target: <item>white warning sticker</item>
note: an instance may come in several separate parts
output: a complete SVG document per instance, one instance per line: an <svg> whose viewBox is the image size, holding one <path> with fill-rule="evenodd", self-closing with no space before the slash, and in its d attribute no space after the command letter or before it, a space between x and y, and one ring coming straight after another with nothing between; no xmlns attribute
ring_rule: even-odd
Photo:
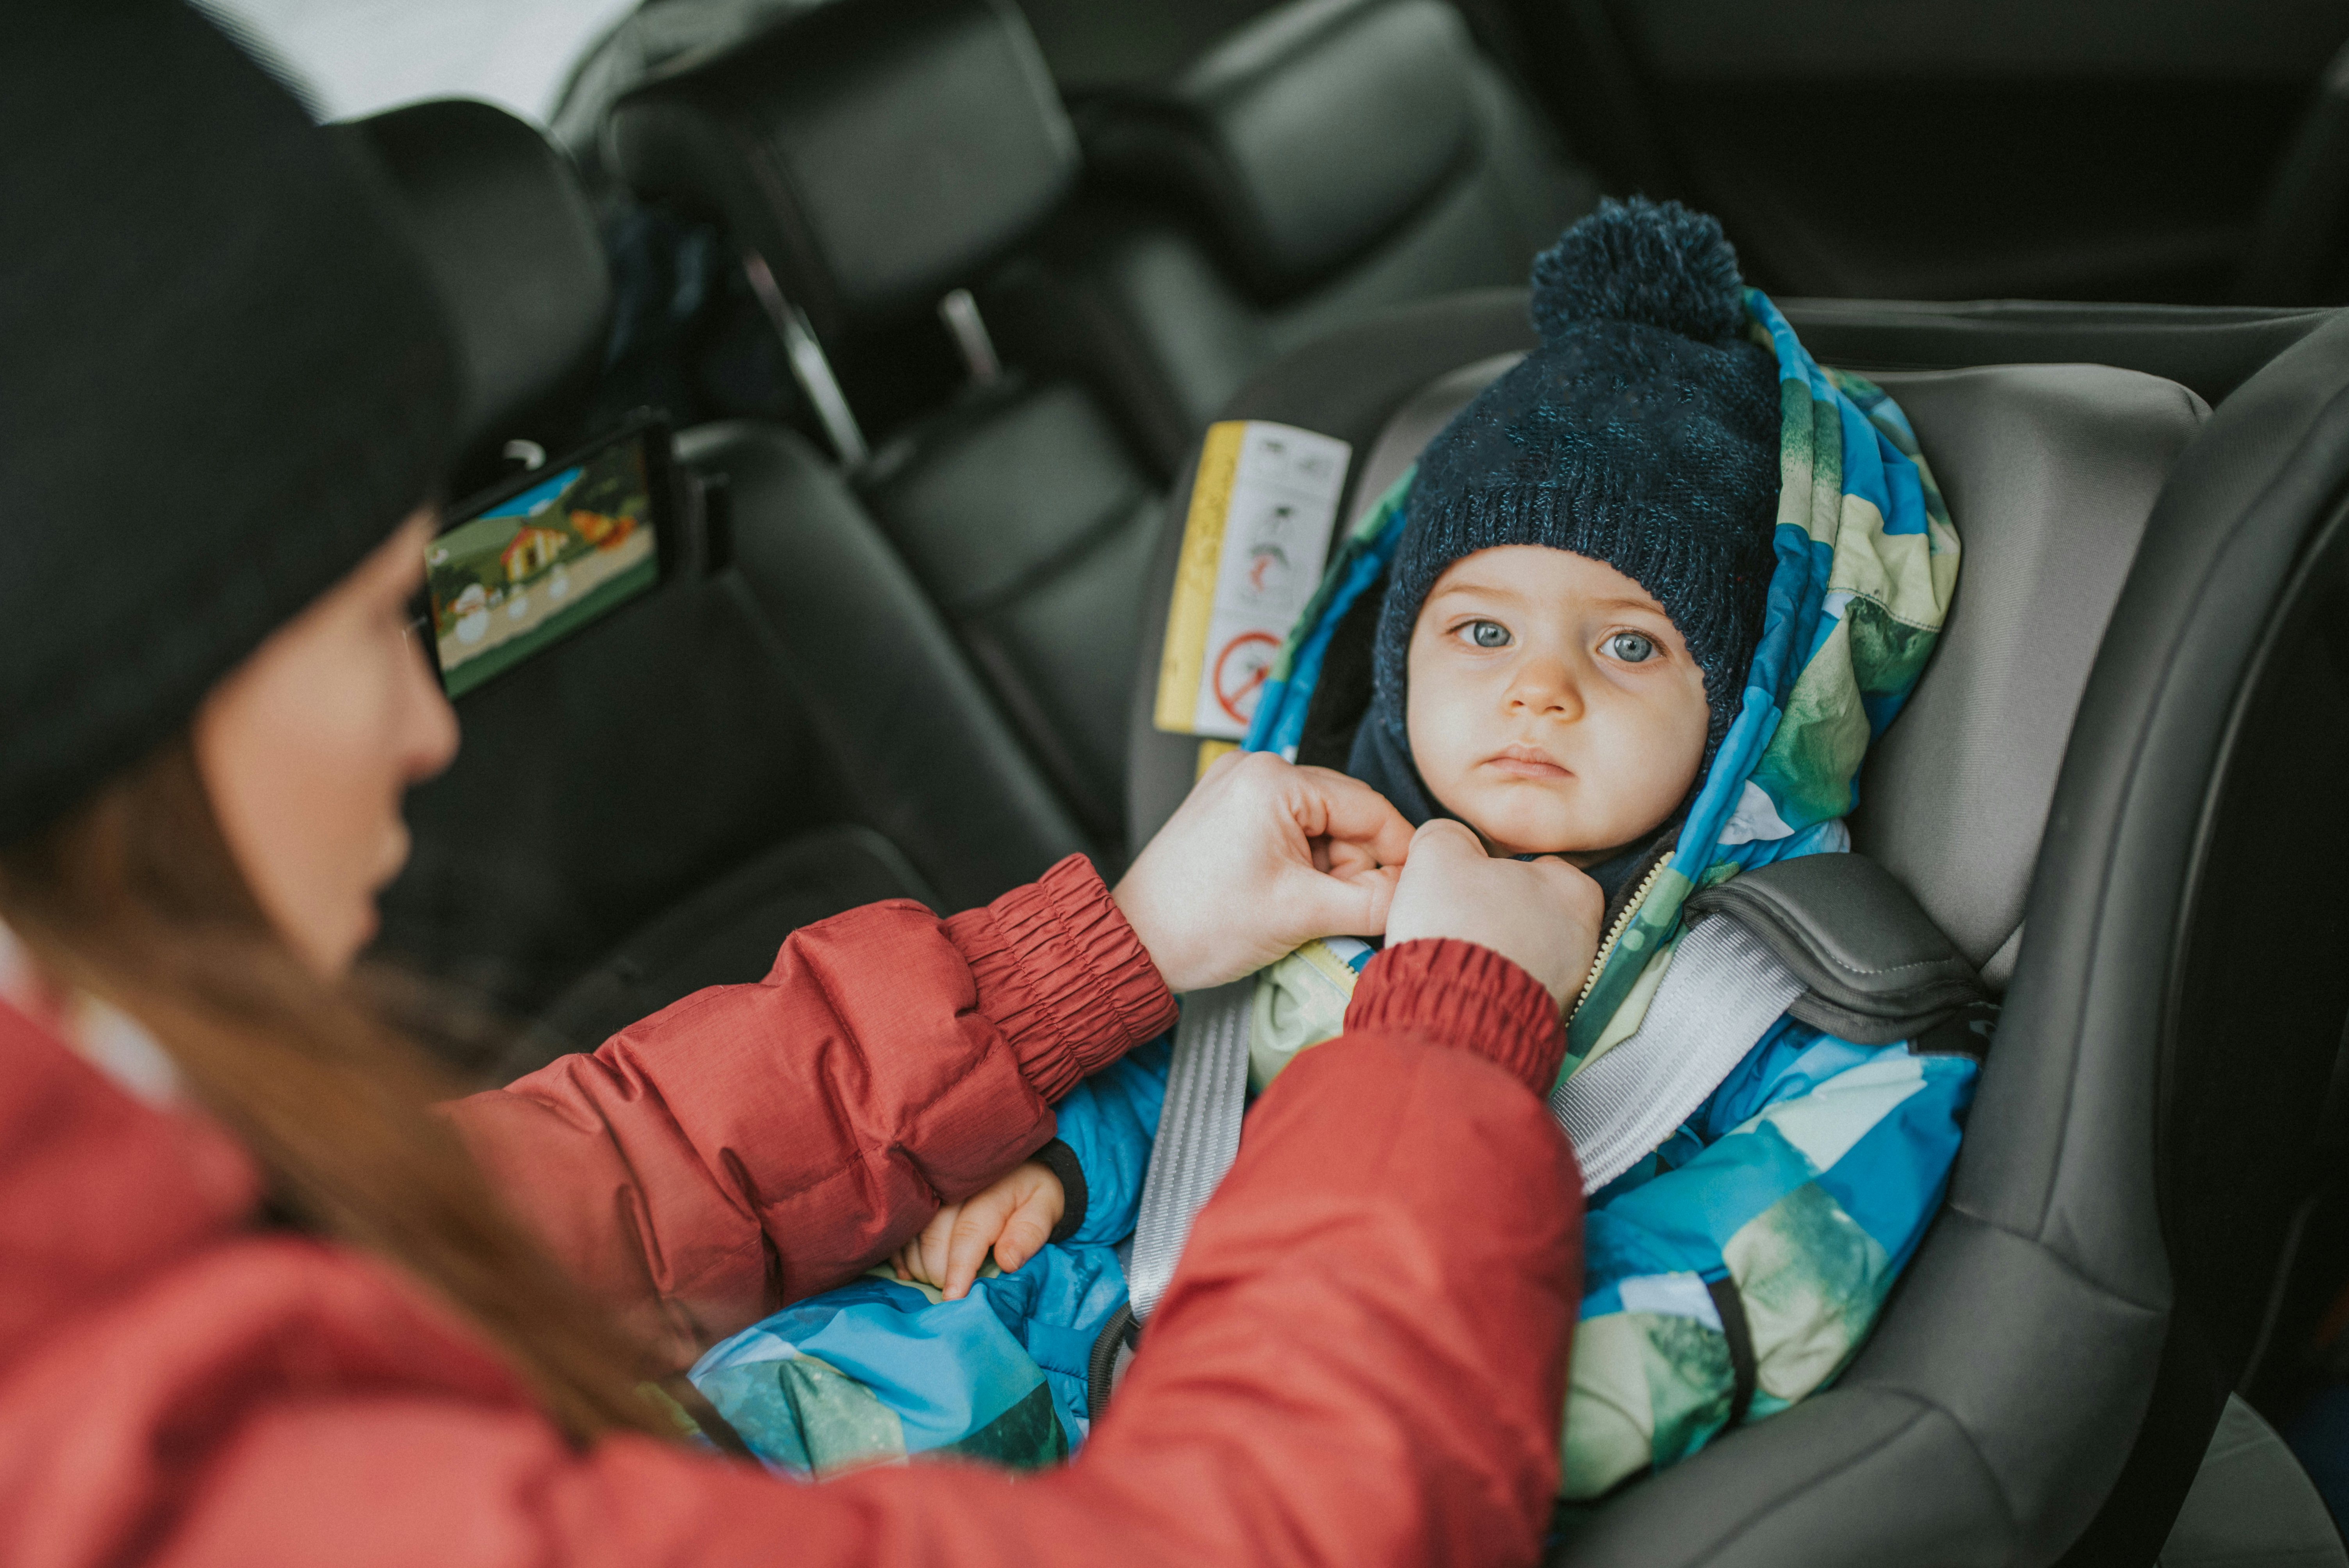
<svg viewBox="0 0 2349 1568"><path fill-rule="evenodd" d="M1161 730L1236 739L1245 735L1257 698L1292 624L1312 596L1323 571L1350 455L1349 443L1313 432L1265 421L1225 421L1209 428L1195 473L1162 655L1154 721Z"/></svg>

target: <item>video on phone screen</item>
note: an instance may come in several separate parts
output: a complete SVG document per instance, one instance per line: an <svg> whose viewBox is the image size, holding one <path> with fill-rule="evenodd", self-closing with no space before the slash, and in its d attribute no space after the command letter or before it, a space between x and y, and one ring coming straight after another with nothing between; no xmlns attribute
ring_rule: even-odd
<svg viewBox="0 0 2349 1568"><path fill-rule="evenodd" d="M443 684L450 697L461 695L655 585L658 565L641 440L631 440L611 448L434 538L427 547L428 584Z"/></svg>

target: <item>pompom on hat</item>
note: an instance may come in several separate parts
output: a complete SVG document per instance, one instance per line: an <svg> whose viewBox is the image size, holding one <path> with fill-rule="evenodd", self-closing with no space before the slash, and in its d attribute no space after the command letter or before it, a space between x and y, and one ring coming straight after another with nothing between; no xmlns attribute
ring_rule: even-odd
<svg viewBox="0 0 2349 1568"><path fill-rule="evenodd" d="M1763 627L1780 471L1777 373L1771 352L1745 337L1746 308L1735 254L1716 220L1676 205L1637 200L1604 202L1534 262L1531 314L1542 345L1466 406L1423 453L1390 573L1373 646L1373 700L1354 745L1359 775L1377 753L1406 755L1407 651L1419 611L1434 582L1452 562L1485 549L1523 544L1549 546L1606 562L1638 583L1666 611L1702 673L1710 716L1708 759L1739 707L1744 676Z"/></svg>
<svg viewBox="0 0 2349 1568"><path fill-rule="evenodd" d="M269 635L345 576L435 491L456 407L455 361L441 308L379 176L314 124L288 93L182 0L43 0L10 9L9 52L0 59L0 189L11 226L0 263L0 843L36 834L188 724L208 690Z"/></svg>

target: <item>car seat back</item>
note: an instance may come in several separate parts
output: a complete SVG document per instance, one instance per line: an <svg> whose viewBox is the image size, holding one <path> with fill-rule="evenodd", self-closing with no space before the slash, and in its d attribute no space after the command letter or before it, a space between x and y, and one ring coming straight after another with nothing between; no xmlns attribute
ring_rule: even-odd
<svg viewBox="0 0 2349 1568"><path fill-rule="evenodd" d="M1293 0L1246 22L1174 72L1075 87L1071 99L1088 171L1081 201L981 294L991 321L1032 360L1083 367L1128 416L1159 472L1169 475L1198 429L1250 375L1281 353L1388 304L1482 286L1522 284L1533 255L1597 202L1598 183L1568 157L1522 94L1478 48L1456 9L1440 0Z"/></svg>
<svg viewBox="0 0 2349 1568"><path fill-rule="evenodd" d="M463 496L512 469L504 443L526 440L551 453L573 444L602 361L613 301L611 281L591 213L561 154L530 126L489 104L448 98L411 105L335 128L367 147L409 209L433 212L435 221L410 226L450 316L462 366L461 439L449 475L452 495Z"/></svg>
<svg viewBox="0 0 2349 1568"><path fill-rule="evenodd" d="M863 463L861 428L838 439L859 492L956 630L1006 713L1071 807L1105 844L1116 843L1123 692L1133 635L1130 609L1156 520L1157 489L1108 410L1078 381L1002 373L965 288L1026 238L1075 186L1077 142L1031 38L1014 10L988 0L845 0L791 15L739 46L660 71L617 104L610 128L614 163L638 194L721 222L731 241L771 273L780 328L790 335L802 310L810 334L798 360L818 381L955 297L954 317L969 356L971 387L895 432Z"/></svg>
<svg viewBox="0 0 2349 1568"><path fill-rule="evenodd" d="M2288 856L2331 878L2349 873L2349 825L2315 803L2337 775L2349 721L2336 651L2344 555L2308 555L2349 464L2342 432L2311 424L2333 384L2349 387L2349 324L2333 323L2252 377L2213 421L2183 387L2104 366L1995 366L1884 377L1912 418L1968 549L1956 601L1937 657L1868 766L1855 834L2006 987L2005 1006L1947 1203L1869 1340L1832 1388L1624 1491L1576 1521L1558 1560L1578 1563L1974 1562L2152 1562L2201 1459L2283 1258L2292 1210L2306 1195L2349 996L2333 900L2278 935L2250 888ZM1358 454L1347 513L1358 511L1459 404L1511 361L1497 298L1405 311L1276 365L1226 410L1340 435ZM1136 831L1188 788L1198 743L1149 732L1149 706L1135 704ZM1163 544L1155 599L1172 589L1173 546Z"/></svg>
<svg viewBox="0 0 2349 1568"><path fill-rule="evenodd" d="M705 983L757 979L792 925L881 897L908 895L964 907L1038 873L1081 838L1001 727L947 634L831 468L788 430L737 425L680 431L678 453L698 495L725 480L721 505L698 514L687 558L661 588L460 699L464 745L451 769L411 797L412 860L385 898L384 945L585 1045ZM461 444L478 461L520 434L558 449L574 439L590 391L577 367L599 336L611 298L591 219L564 161L533 129L484 104L415 105L352 128L386 161L460 330L466 359L497 392L469 399Z"/></svg>

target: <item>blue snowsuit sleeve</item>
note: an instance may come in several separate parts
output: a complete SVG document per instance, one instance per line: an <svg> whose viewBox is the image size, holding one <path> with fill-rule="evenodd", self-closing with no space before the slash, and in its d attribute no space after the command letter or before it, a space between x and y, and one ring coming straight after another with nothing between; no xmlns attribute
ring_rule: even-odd
<svg viewBox="0 0 2349 1568"><path fill-rule="evenodd" d="M1587 1274L1565 1424L1565 1494L1593 1498L1632 1474L1686 1458L1728 1425L1740 1376L1723 1312L1742 1315L1751 1346L1749 1421L1780 1411L1834 1378L1860 1344L1940 1202L1979 1068L1970 1057L1917 1054L1909 1044L1860 1047L1785 1019L1679 1133L1645 1163L1594 1196L1585 1228Z"/></svg>
<svg viewBox="0 0 2349 1568"><path fill-rule="evenodd" d="M1087 1205L1083 1221L1067 1239L1071 1244L1108 1244L1121 1241L1135 1228L1142 1187L1161 1113L1172 1049L1171 1033L1143 1046L1108 1068L1079 1082L1056 1108L1058 1138L1071 1149L1086 1180Z"/></svg>

